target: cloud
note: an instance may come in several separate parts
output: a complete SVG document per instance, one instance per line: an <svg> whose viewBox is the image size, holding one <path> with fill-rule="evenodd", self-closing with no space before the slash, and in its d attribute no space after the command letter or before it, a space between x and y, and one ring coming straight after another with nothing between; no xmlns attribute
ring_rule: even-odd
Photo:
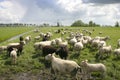
<svg viewBox="0 0 120 80"><path fill-rule="evenodd" d="M0 22L6 22L4 23L8 22L6 23L15 22L19 22L19 21L22 17L23 16L25 11L23 10L26 8L24 8L20 5L12 0L5 0L1 2L0 3L0 15L1 13L0 18Z"/></svg>
<svg viewBox="0 0 120 80"><path fill-rule="evenodd" d="M120 3L120 0L83 0L85 4L86 3L90 3L101 4L116 4Z"/></svg>
<svg viewBox="0 0 120 80"><path fill-rule="evenodd" d="M41 24L43 23L56 24L57 22L58 21L63 24L66 25L70 25L76 20L83 20L84 22L88 22L91 20L92 20L97 23L101 24L105 24L112 25L116 22L114 21L120 21L120 7L119 0L117 4L111 4L112 0L108 3L107 2L108 0L106 1L102 0L3 0L1 1L0 2L0 22L15 22L30 23ZM117 3L117 0L116 1ZM101 4L103 5L100 5Z"/></svg>

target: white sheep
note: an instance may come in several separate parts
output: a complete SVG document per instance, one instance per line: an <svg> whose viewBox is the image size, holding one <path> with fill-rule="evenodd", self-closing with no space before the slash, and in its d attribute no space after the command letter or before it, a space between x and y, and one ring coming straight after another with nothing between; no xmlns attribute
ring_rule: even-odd
<svg viewBox="0 0 120 80"><path fill-rule="evenodd" d="M119 49L115 49L113 52L115 56L116 54L117 58L120 54L120 48Z"/></svg>
<svg viewBox="0 0 120 80"><path fill-rule="evenodd" d="M16 48L12 48L14 49L10 52L10 56L12 59L11 63L14 64L16 64L17 56L17 49Z"/></svg>
<svg viewBox="0 0 120 80"><path fill-rule="evenodd" d="M64 47L62 46L67 47L68 46L68 42L66 41L62 42L60 42L59 45L60 47Z"/></svg>
<svg viewBox="0 0 120 80"><path fill-rule="evenodd" d="M50 46L52 42L53 41L40 41L42 42L38 42L34 43L34 46L35 50L42 49L42 47L46 46Z"/></svg>
<svg viewBox="0 0 120 80"><path fill-rule="evenodd" d="M80 69L80 67L75 61L69 60L65 60L58 58L54 56L56 54L54 53L52 54L47 54L49 55L45 56L45 59L51 61L52 65L51 63L52 67L53 70L55 74L55 77L59 71L61 74L71 74L74 78L78 76L76 76L77 74L78 69Z"/></svg>
<svg viewBox="0 0 120 80"><path fill-rule="evenodd" d="M92 40L91 46L94 48L98 48L98 45L100 41L99 39L96 39Z"/></svg>
<svg viewBox="0 0 120 80"><path fill-rule="evenodd" d="M83 42L76 42L74 45L74 50L80 51L77 53L81 53L80 52L84 47L82 43Z"/></svg>
<svg viewBox="0 0 120 80"><path fill-rule="evenodd" d="M25 41L27 44L30 40L31 42L31 36L27 36L26 38L25 36Z"/></svg>
<svg viewBox="0 0 120 80"><path fill-rule="evenodd" d="M103 57L103 55L107 54L108 57L112 51L112 49L111 45L107 46L104 46L99 49L99 54L100 56L98 57Z"/></svg>
<svg viewBox="0 0 120 80"><path fill-rule="evenodd" d="M88 60L85 60L81 62L81 66L83 70L83 75L84 73L85 77L90 78L91 77L91 73L94 72L100 72L101 74L101 75L105 76L106 70L106 66L104 64L100 63L96 63L94 64L88 63Z"/></svg>
<svg viewBox="0 0 120 80"><path fill-rule="evenodd" d="M98 46L98 48L105 46L106 46L106 42L104 41L99 41Z"/></svg>
<svg viewBox="0 0 120 80"><path fill-rule="evenodd" d="M75 37L73 38L69 41L70 47L73 47L74 45L77 41L77 39Z"/></svg>
<svg viewBox="0 0 120 80"><path fill-rule="evenodd" d="M34 40L40 40L40 36L36 36L35 38L34 36Z"/></svg>

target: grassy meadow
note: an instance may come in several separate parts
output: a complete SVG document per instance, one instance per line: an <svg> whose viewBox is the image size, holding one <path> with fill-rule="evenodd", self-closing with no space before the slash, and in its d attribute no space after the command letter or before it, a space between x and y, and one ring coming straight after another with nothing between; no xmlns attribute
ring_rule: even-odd
<svg viewBox="0 0 120 80"><path fill-rule="evenodd" d="M2 42L12 37L25 32L29 31L33 29L33 27L0 27L0 42Z"/></svg>
<svg viewBox="0 0 120 80"><path fill-rule="evenodd" d="M27 34L26 34L22 37L28 36L26 35L31 35L32 37L32 38L31 42L25 45L24 48L23 52L18 58L17 63L16 65L12 65L11 62L11 60L6 51L0 53L0 80L21 80L17 78L19 78L20 74L26 73L30 78L30 80L49 80L47 79L52 80L50 76L49 68L46 67L45 62L47 65L47 63L44 59L41 54L41 51L35 51L33 46L34 42L35 44L34 37L39 35L39 33L41 32L45 33L49 31L53 33L53 35L51 39L58 38L56 37L61 37L61 34L55 34L54 31L60 29L67 29L73 32L82 32L83 29L88 29L86 30L92 31L93 29L96 31L93 31L91 37L100 36L105 36L110 36L110 40L107 41L107 45L112 45L112 49L114 50L117 46L117 40L120 39L120 28L106 27L43 27L41 28L37 28L41 31L39 32L37 33L31 32ZM105 59L97 59L96 55L98 52L98 50L93 50L89 47L91 46L87 46L81 51L80 55L76 54L76 52L74 51L70 51L70 53L68 57L68 59L76 61L79 65L81 61L87 59L91 63L98 63L100 62L104 64L107 68L106 77L103 79L102 80L120 80L120 58L116 58L112 53L111 56ZM10 28L6 27L4 28L0 28L0 35L0 42L5 40L11 37L12 36L14 36L27 31L31 30L31 28L20 28L22 29L16 28ZM69 34L68 33L62 36L65 39ZM66 79L60 78L60 80L72 80L67 78ZM0 45L7 45L9 42L5 43ZM18 42L18 39L15 40L11 42ZM99 32L102 32L102 34L100 35L99 34ZM102 79L95 79L97 80L101 80ZM1 34L1 33L5 33L3 34ZM27 80L29 79L24 79ZM19 32L20 30L20 33Z"/></svg>

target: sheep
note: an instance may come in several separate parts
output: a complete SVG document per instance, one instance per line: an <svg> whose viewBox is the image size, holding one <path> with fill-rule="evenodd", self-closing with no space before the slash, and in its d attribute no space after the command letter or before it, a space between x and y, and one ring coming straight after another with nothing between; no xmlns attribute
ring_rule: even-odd
<svg viewBox="0 0 120 80"><path fill-rule="evenodd" d="M36 51L37 50L42 49L43 46L48 46L52 44L52 41L40 41L42 42L38 42L34 43L34 47Z"/></svg>
<svg viewBox="0 0 120 80"><path fill-rule="evenodd" d="M66 41L62 42L59 42L58 46L61 47L67 47L68 46L68 42Z"/></svg>
<svg viewBox="0 0 120 80"><path fill-rule="evenodd" d="M100 41L98 44L98 48L105 46L106 46L106 42L104 41Z"/></svg>
<svg viewBox="0 0 120 80"><path fill-rule="evenodd" d="M77 41L78 40L74 37L75 38L72 38L69 42L71 49Z"/></svg>
<svg viewBox="0 0 120 80"><path fill-rule="evenodd" d="M10 55L10 52L14 49L12 48L17 48L18 55L22 52L24 44L23 40L22 42L21 40L20 43L12 43L8 44L7 49L8 54Z"/></svg>
<svg viewBox="0 0 120 80"><path fill-rule="evenodd" d="M12 64L16 64L17 56L17 49L16 48L12 48L14 49L10 52L10 56L12 60L11 62Z"/></svg>
<svg viewBox="0 0 120 80"><path fill-rule="evenodd" d="M35 42L36 40L40 40L40 36L35 36L37 37L34 37Z"/></svg>
<svg viewBox="0 0 120 80"><path fill-rule="evenodd" d="M0 53L1 53L6 50L7 50L7 46L0 46Z"/></svg>
<svg viewBox="0 0 120 80"><path fill-rule="evenodd" d="M70 60L65 60L55 57L55 53L51 54L47 54L49 55L45 56L45 60L47 60L51 61L51 66L55 74L55 77L57 77L57 74L58 72L62 74L67 74L65 73L71 74L72 77L73 75L73 78L77 78L77 72L80 68L81 69L79 65L74 61Z"/></svg>
<svg viewBox="0 0 120 80"><path fill-rule="evenodd" d="M116 54L117 58L120 54L120 48L119 49L115 49L113 52L115 56Z"/></svg>
<svg viewBox="0 0 120 80"><path fill-rule="evenodd" d="M83 42L78 42L74 44L74 50L80 51L77 53L81 53L80 52L84 47L82 43Z"/></svg>
<svg viewBox="0 0 120 80"><path fill-rule="evenodd" d="M57 51L57 49L52 46L45 46L43 47L42 48L42 55L45 56L49 54L51 54Z"/></svg>
<svg viewBox="0 0 120 80"><path fill-rule="evenodd" d="M98 48L98 45L100 41L99 39L93 39L91 43L92 48Z"/></svg>
<svg viewBox="0 0 120 80"><path fill-rule="evenodd" d="M27 44L30 40L31 42L31 36L27 36L26 38L25 36L25 41Z"/></svg>
<svg viewBox="0 0 120 80"><path fill-rule="evenodd" d="M88 60L85 60L81 62L81 66L83 70L83 74L88 78L92 77L91 76L92 71L93 72L97 72L96 71L101 73L102 76L105 76L106 70L106 66L104 64L100 63L93 64L89 63L88 64Z"/></svg>
<svg viewBox="0 0 120 80"><path fill-rule="evenodd" d="M55 53L61 57L59 58L66 59L67 59L69 53L68 48L67 46L61 46L61 47L57 49Z"/></svg>
<svg viewBox="0 0 120 80"><path fill-rule="evenodd" d="M104 54L107 54L108 57L109 55L112 51L112 49L111 45L107 46L104 46L99 49L99 56L100 54L99 59L101 56L102 58Z"/></svg>
<svg viewBox="0 0 120 80"><path fill-rule="evenodd" d="M56 41L56 45L58 45L63 41L61 37L60 38L56 38L55 41Z"/></svg>

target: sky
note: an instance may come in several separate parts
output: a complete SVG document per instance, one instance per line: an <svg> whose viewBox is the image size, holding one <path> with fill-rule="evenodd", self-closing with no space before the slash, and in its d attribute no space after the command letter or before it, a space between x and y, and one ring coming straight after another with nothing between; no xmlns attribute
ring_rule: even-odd
<svg viewBox="0 0 120 80"><path fill-rule="evenodd" d="M105 25L114 25L117 20L120 24L120 0L0 0L0 23L25 23L40 24L47 23L53 25L57 23L58 22L62 24L63 25L71 25L74 21L78 20L82 20L83 22L87 23L91 20L96 23L98 24Z"/></svg>

